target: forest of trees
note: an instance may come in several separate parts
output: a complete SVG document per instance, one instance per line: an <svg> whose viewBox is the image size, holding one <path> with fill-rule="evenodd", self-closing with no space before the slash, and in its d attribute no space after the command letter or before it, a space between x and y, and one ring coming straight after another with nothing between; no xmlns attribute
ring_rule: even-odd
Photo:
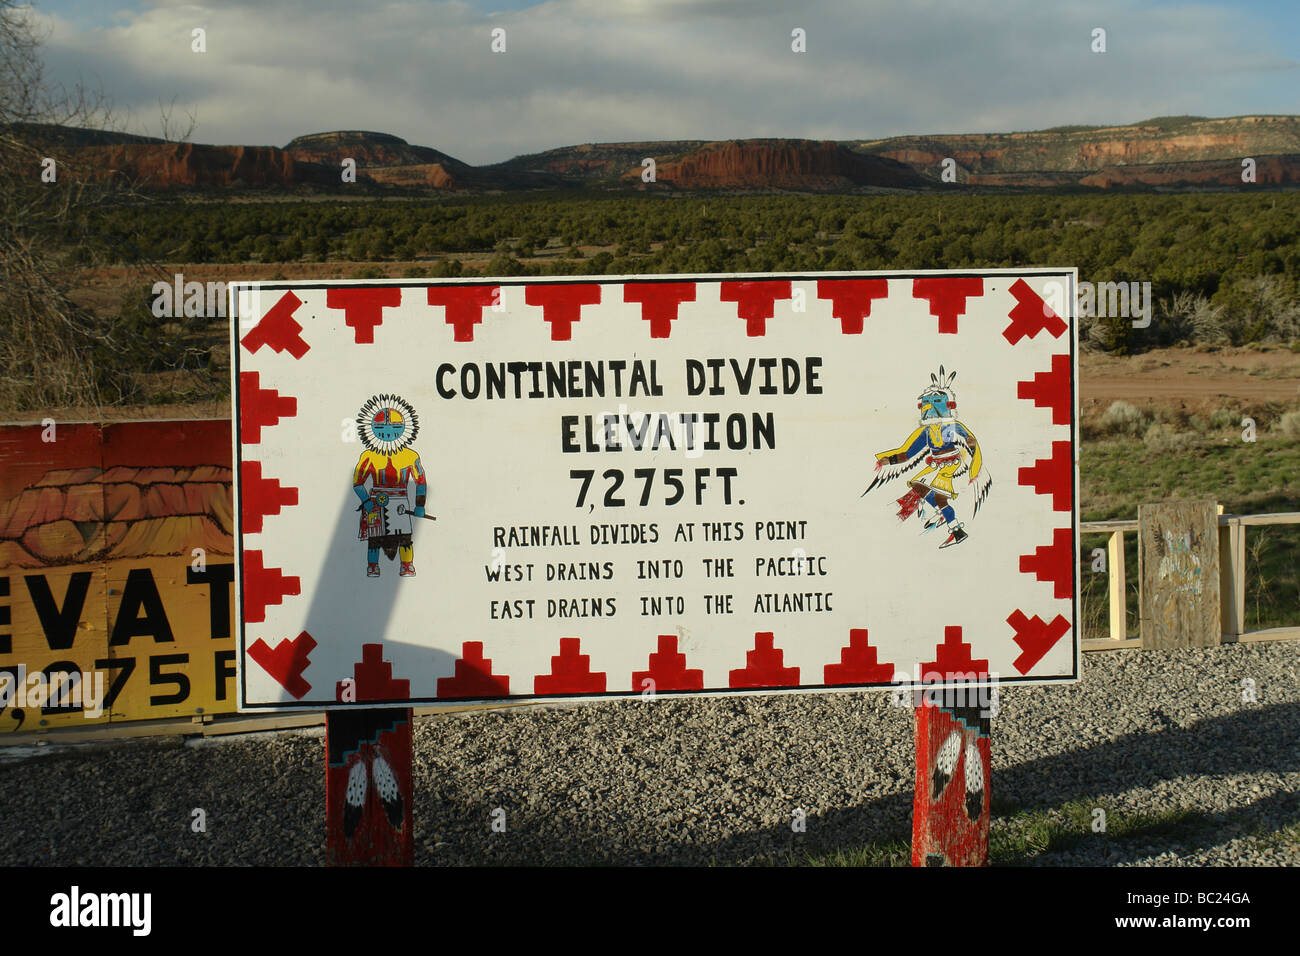
<svg viewBox="0 0 1300 956"><path fill-rule="evenodd" d="M170 263L284 263L287 277L296 262L329 260L415 263L409 274L426 276L685 273L1075 266L1086 281L1150 281L1157 317L1148 329L1133 329L1130 322L1101 320L1084 329L1091 345L1118 352L1188 340L1239 344L1300 339L1300 193L1272 192L1264 194L977 195L620 197L537 199L505 197L416 201L200 203L161 200L98 212L93 228L128 259ZM461 264L464 257L481 261L477 270Z"/></svg>

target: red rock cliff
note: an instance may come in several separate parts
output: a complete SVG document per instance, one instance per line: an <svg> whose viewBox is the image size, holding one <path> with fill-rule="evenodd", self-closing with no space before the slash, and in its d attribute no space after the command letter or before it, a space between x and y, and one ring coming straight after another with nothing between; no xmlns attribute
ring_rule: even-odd
<svg viewBox="0 0 1300 956"><path fill-rule="evenodd" d="M277 147L241 146L217 146L183 143L151 144L81 147L75 151L74 162L85 166L91 177L103 177L117 173L148 187L189 186L228 186L238 184L253 186L291 186L306 183L328 183L338 179L329 169L297 160Z"/></svg>
<svg viewBox="0 0 1300 956"><path fill-rule="evenodd" d="M656 171L657 180L688 188L730 187L735 188L840 188L851 185L902 187L923 185L924 181L905 166L893 160L856 153L832 141L778 140L752 140L708 144L676 161L663 164ZM639 177L640 169L633 171Z"/></svg>

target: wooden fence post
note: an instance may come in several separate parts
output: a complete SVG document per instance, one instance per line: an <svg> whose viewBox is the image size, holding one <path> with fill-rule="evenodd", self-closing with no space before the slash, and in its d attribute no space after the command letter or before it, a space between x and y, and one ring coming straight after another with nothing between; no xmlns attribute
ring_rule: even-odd
<svg viewBox="0 0 1300 956"><path fill-rule="evenodd" d="M1111 639L1122 641L1127 639L1127 618L1126 575L1124 539L1124 532L1118 530L1111 533L1108 543L1108 571L1109 633Z"/></svg>
<svg viewBox="0 0 1300 956"><path fill-rule="evenodd" d="M1245 529L1239 517L1229 516L1219 527L1219 547L1221 575L1220 617L1222 634L1226 640L1236 641L1245 630Z"/></svg>
<svg viewBox="0 0 1300 956"><path fill-rule="evenodd" d="M327 712L326 849L329 866L412 866L413 858L412 709L386 709L336 710Z"/></svg>
<svg viewBox="0 0 1300 956"><path fill-rule="evenodd" d="M912 866L982 866L988 864L990 811L990 727L987 712L979 707L957 706L953 690L926 692L916 709L916 767L913 817ZM932 703L928 697L942 692L941 703Z"/></svg>
<svg viewBox="0 0 1300 956"><path fill-rule="evenodd" d="M1235 635L1239 636L1247 630L1246 617L1246 527L1238 517L1232 523L1232 558Z"/></svg>

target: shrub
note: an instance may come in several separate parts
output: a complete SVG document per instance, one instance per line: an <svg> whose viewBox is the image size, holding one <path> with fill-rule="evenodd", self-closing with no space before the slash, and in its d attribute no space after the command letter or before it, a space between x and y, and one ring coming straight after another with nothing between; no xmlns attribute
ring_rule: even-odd
<svg viewBox="0 0 1300 956"><path fill-rule="evenodd" d="M527 274L527 267L515 257L507 253L494 256L486 266L486 274L492 276L515 276Z"/></svg>
<svg viewBox="0 0 1300 956"><path fill-rule="evenodd" d="M1159 423L1172 425L1178 427L1186 424L1189 417L1185 410L1161 406L1155 406L1144 412L1150 424Z"/></svg>
<svg viewBox="0 0 1300 956"><path fill-rule="evenodd" d="M1277 426L1283 435L1289 439L1296 440L1300 440L1300 411L1290 411L1282 415L1278 422Z"/></svg>
<svg viewBox="0 0 1300 956"><path fill-rule="evenodd" d="M1222 324L1224 306L1214 306L1204 294L1183 290L1175 293L1171 300L1161 300L1159 312L1158 331L1152 337L1157 341L1166 343L1184 340L1193 340L1205 343L1220 343L1228 341L1228 336Z"/></svg>
<svg viewBox="0 0 1300 956"><path fill-rule="evenodd" d="M1214 300L1224 309L1218 322L1231 344L1238 345L1263 341L1282 342L1290 341L1300 330L1300 307L1291 296L1283 279L1275 275L1259 275L1222 285Z"/></svg>
<svg viewBox="0 0 1300 956"><path fill-rule="evenodd" d="M1125 434L1135 437L1143 434L1150 423L1150 418L1134 405L1121 400L1112 402L1100 419L1099 427L1103 434Z"/></svg>
<svg viewBox="0 0 1300 956"><path fill-rule="evenodd" d="M1157 423L1150 426L1143 435L1144 444L1152 451L1157 453L1180 452L1190 449L1195 443L1193 436L1179 431L1169 424Z"/></svg>
<svg viewBox="0 0 1300 956"><path fill-rule="evenodd" d="M1216 429L1233 428L1238 427L1241 419L1241 415L1237 411L1224 408L1218 408L1211 415L1209 421L1211 427Z"/></svg>

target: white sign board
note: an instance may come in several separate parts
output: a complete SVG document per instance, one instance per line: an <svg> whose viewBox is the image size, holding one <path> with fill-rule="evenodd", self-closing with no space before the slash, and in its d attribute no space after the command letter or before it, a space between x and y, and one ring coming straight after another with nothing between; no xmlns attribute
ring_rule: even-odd
<svg viewBox="0 0 1300 956"><path fill-rule="evenodd" d="M247 283L232 286L240 710L483 700L819 690L980 682L1018 684L1075 681L1079 674L1075 270L1027 269L961 273L866 273L424 281Z"/></svg>

